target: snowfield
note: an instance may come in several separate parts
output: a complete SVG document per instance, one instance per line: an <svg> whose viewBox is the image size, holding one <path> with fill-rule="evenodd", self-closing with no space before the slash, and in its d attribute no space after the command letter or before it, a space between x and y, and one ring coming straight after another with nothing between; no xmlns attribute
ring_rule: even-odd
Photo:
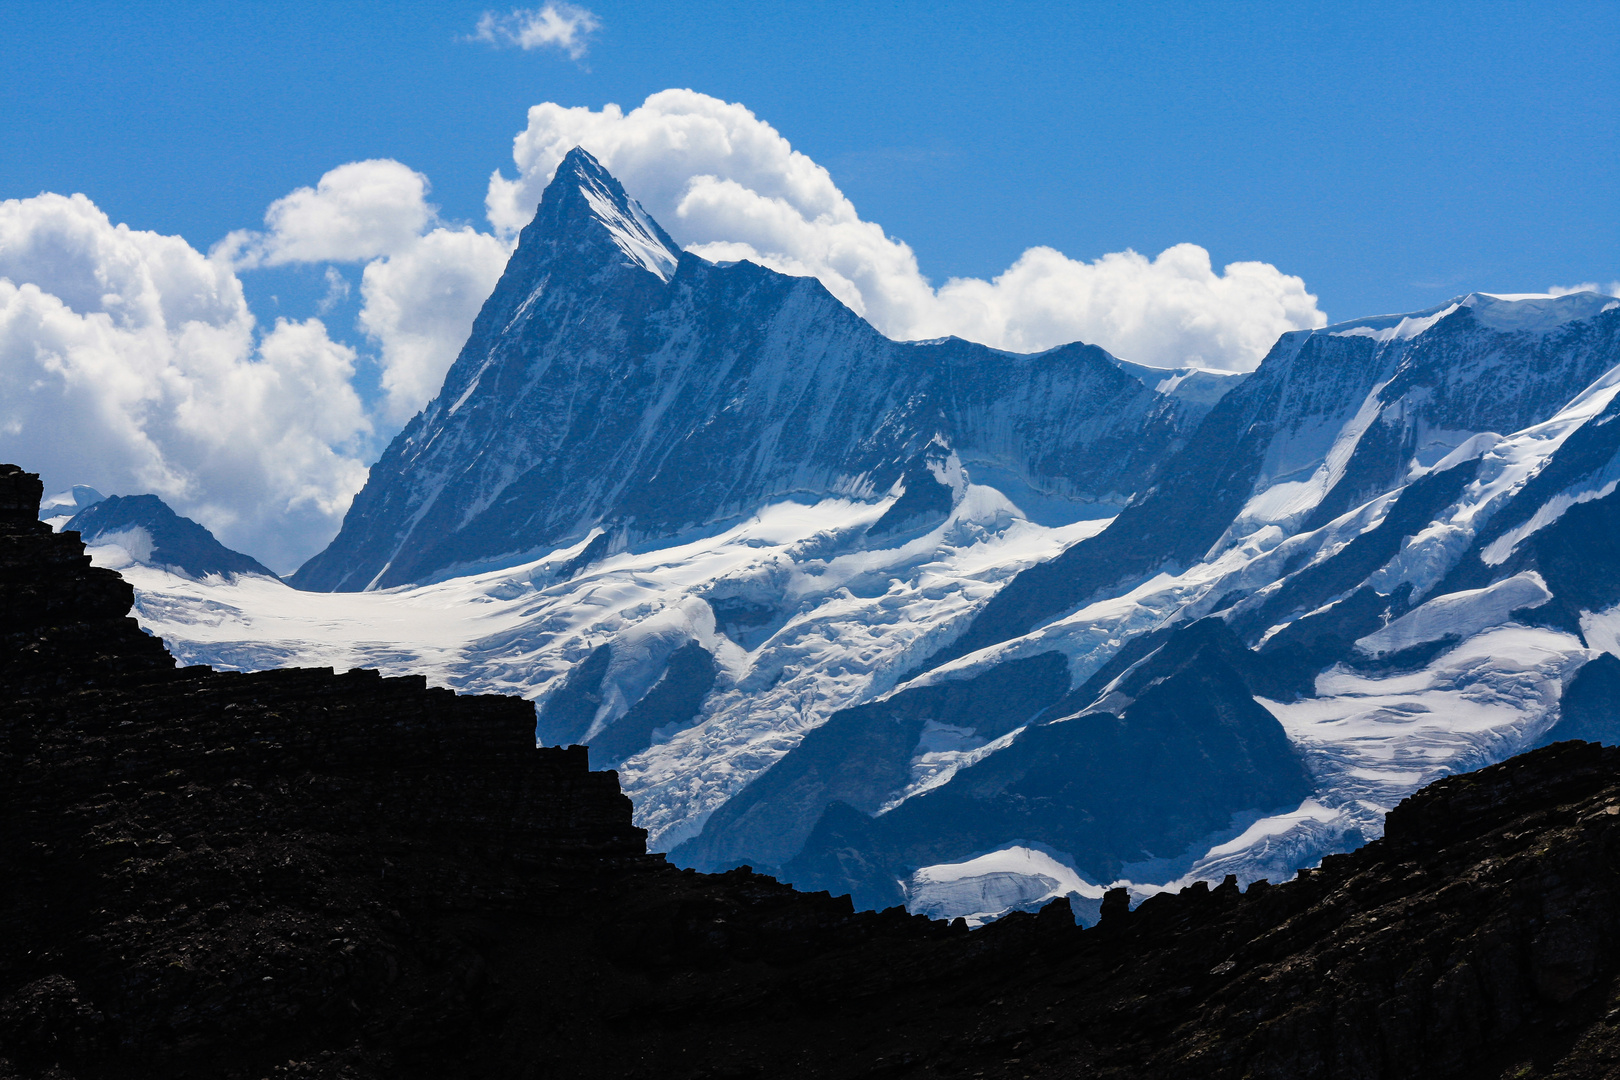
<svg viewBox="0 0 1620 1080"><path fill-rule="evenodd" d="M91 548L95 563L121 571L137 590L135 616L185 663L244 670L274 666L372 667L391 675L418 674L458 692L514 694L542 702L577 663L606 641L616 646L593 729L610 724L647 691L677 647L695 640L716 656L721 675L698 723L621 764L620 778L655 849L666 849L698 831L707 815L837 710L891 690L898 676L933 651L1010 576L1106 526L1108 518L1050 527L1034 524L995 490L971 484L950 516L936 528L890 547L868 547L865 534L894 501L779 503L716 535L646 551L615 554L562 581L556 573L582 551L588 541L521 565L418 587L359 593L303 593L267 577L195 580L138 562L115 544ZM718 631L707 599L724 596L766 605L779 614L765 639L746 648Z"/></svg>

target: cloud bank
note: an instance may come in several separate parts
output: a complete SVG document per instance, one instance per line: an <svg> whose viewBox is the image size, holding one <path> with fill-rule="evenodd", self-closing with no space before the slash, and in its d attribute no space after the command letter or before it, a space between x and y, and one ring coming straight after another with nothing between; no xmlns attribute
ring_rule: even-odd
<svg viewBox="0 0 1620 1080"><path fill-rule="evenodd" d="M577 144L591 151L683 246L709 259L750 259L786 273L812 275L891 338L916 339L954 334L1000 348L1031 352L1078 339L1100 345L1127 359L1164 366L1191 364L1235 370L1252 369L1282 332L1327 324L1303 280L1262 262L1234 262L1216 273L1204 248L1181 243L1150 259L1131 250L1081 262L1045 246L1028 250L1010 269L992 279L951 279L936 289L921 273L913 250L858 214L828 173L745 107L689 90L665 90L627 113L614 104L597 111L548 103L531 107L526 128L514 141L515 179L492 175L487 201L488 217L500 236L512 237L530 219L541 192L565 153Z"/></svg>
<svg viewBox="0 0 1620 1080"><path fill-rule="evenodd" d="M84 196L45 195L0 203L0 440L5 457L40 473L54 487L83 482L113 493L155 492L217 531L224 543L248 549L279 570L294 566L341 515L367 472L358 452L373 428L353 387L355 350L331 340L320 320L281 321L259 335L239 280L226 262L206 257L180 238L116 226Z"/></svg>
<svg viewBox="0 0 1620 1080"><path fill-rule="evenodd" d="M396 252L410 245L436 218L436 209L425 201L430 186L425 176L394 160L375 159L344 164L323 175L314 188L302 187L272 203L265 213L265 232L240 230L230 234L215 249L240 269L296 263L363 260Z"/></svg>

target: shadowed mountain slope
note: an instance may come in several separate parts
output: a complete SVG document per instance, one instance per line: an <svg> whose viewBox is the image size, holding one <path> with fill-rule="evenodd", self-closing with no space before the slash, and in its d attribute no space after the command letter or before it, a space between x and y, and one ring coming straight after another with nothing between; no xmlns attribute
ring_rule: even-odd
<svg viewBox="0 0 1620 1080"><path fill-rule="evenodd" d="M899 344L882 336L811 277L790 277L747 262L717 265L683 252L588 153L576 148L562 162L439 394L398 436L375 466L333 543L290 579L299 588L325 591L394 586L569 544L600 525L621 546L750 513L769 500L842 494L881 498L936 439L968 465L1071 508L1073 517L1104 515L1146 484L1230 379L1193 379L1183 395L1162 394L1099 348L1075 343L1032 356L1006 353L957 339Z"/></svg>
<svg viewBox="0 0 1620 1080"><path fill-rule="evenodd" d="M275 578L273 572L249 556L223 546L205 526L177 514L156 495L114 496L100 500L75 514L62 528L78 532L87 545L118 542L139 562L166 567L195 578L211 575L257 574Z"/></svg>

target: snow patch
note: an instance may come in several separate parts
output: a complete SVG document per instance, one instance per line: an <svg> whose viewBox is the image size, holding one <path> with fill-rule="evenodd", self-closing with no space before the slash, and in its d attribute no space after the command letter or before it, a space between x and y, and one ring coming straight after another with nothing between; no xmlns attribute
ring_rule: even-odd
<svg viewBox="0 0 1620 1080"><path fill-rule="evenodd" d="M1525 538L1560 519L1571 506L1606 497L1614 492L1620 479L1620 459L1615 459L1590 482L1581 484L1556 495L1541 506L1530 519L1508 531L1481 550L1480 558L1486 565L1497 566L1506 561Z"/></svg>
<svg viewBox="0 0 1620 1080"><path fill-rule="evenodd" d="M1256 699L1275 716L1303 755L1317 786L1311 807L1291 820L1279 818L1249 847L1230 840L1194 866L1194 874L1238 873L1242 881L1274 876L1282 865L1306 866L1327 854L1382 835L1384 815L1402 799L1440 777L1501 761L1530 747L1557 719L1556 707L1565 683L1593 654L1571 634L1509 624L1474 635L1415 672L1382 677L1337 667L1317 677L1314 698L1289 703Z"/></svg>
<svg viewBox="0 0 1620 1080"><path fill-rule="evenodd" d="M958 863L938 864L917 869L902 885L908 911L941 919L964 918L970 927L977 927L1017 909L1033 909L1063 895L1100 902L1106 890L1103 886L1086 881L1075 869L1046 852L1022 845L1014 845Z"/></svg>
<svg viewBox="0 0 1620 1080"><path fill-rule="evenodd" d="M1457 310L1461 303L1454 302L1440 309L1420 315L1400 317L1393 325L1353 325L1343 329L1329 328L1327 332L1333 336L1350 337L1357 336L1370 338L1381 343L1411 339L1426 331L1439 321Z"/></svg>
<svg viewBox="0 0 1620 1080"><path fill-rule="evenodd" d="M1449 594L1432 599L1395 620L1380 630L1356 641L1357 649L1371 655L1394 653L1416 645L1439 640L1449 635L1462 639L1494 626L1507 623L1513 610L1538 607L1553 597L1538 571L1527 571L1480 589Z"/></svg>
<svg viewBox="0 0 1620 1080"><path fill-rule="evenodd" d="M592 177L581 184L579 189L597 218L607 229L614 242L634 264L640 266L667 283L672 278L679 256L663 244L646 213L635 200L628 200L621 206L607 189Z"/></svg>
<svg viewBox="0 0 1620 1080"><path fill-rule="evenodd" d="M132 526L119 531L102 533L97 538L93 546L86 547L95 565L119 570L132 565L149 565L155 542L146 527Z"/></svg>
<svg viewBox="0 0 1620 1080"><path fill-rule="evenodd" d="M1613 298L1594 292L1582 292L1555 296L1544 294L1471 294L1461 302L1471 308L1475 319L1482 325L1504 332L1546 336L1570 323L1592 318L1617 306Z"/></svg>
<svg viewBox="0 0 1620 1080"><path fill-rule="evenodd" d="M1011 745L1023 730L1024 725L990 741L976 740L968 729L954 727L928 720L909 766L908 782L898 795L883 805L877 812L879 816L889 812L908 800L944 785L960 771Z"/></svg>

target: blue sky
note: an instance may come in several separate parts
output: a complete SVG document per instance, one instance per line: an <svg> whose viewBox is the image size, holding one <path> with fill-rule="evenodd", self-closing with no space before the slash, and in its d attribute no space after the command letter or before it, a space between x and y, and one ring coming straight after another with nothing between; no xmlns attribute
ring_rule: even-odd
<svg viewBox="0 0 1620 1080"><path fill-rule="evenodd" d="M1466 289L1526 290L1620 275L1619 44L1615 4L640 4L592 0L601 25L578 63L555 50L500 49L469 41L481 4L7 4L0 6L5 78L0 85L0 196L83 191L118 222L182 235L203 249L233 228L254 227L271 201L347 160L390 156L428 175L444 217L477 221L490 171L510 164L510 143L531 103L633 106L658 89L684 86L746 105L829 171L864 217L911 244L929 278L995 275L1030 245L1049 244L1080 260L1129 247L1151 253L1183 240L1206 246L1217 263L1256 258L1303 277L1331 318L1416 308Z"/></svg>
<svg viewBox="0 0 1620 1080"><path fill-rule="evenodd" d="M39 470L52 491L83 482L117 495L153 491L233 545L284 571L325 546L383 446L434 394L557 160L576 140L598 155L682 244L712 259L750 258L789 273L810 273L891 337L954 334L1019 352L1082 339L1147 364L1252 369L1283 330L1424 307L1468 291L1527 292L1588 282L1620 290L1620 39L1617 4L804 4L526 0L522 18L475 3L0 3L0 457ZM524 49L509 38L548 6L574 36Z"/></svg>

